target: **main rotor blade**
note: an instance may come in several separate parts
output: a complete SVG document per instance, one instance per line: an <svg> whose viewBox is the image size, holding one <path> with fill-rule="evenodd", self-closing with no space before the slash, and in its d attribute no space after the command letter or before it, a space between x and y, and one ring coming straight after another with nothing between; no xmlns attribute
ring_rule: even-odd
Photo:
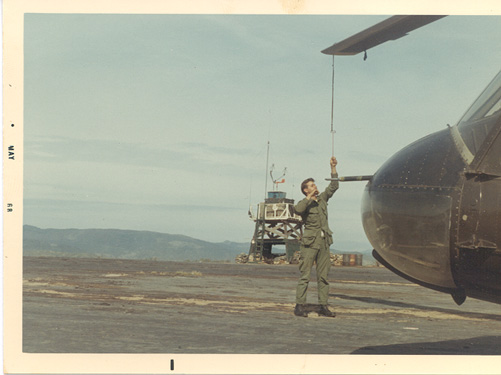
<svg viewBox="0 0 501 375"><path fill-rule="evenodd" d="M435 21L446 16L426 15L397 15L389 18L367 29L331 46L321 51L322 53L330 55L354 55L364 51L390 40L395 40L407 35L407 33L413 30Z"/></svg>

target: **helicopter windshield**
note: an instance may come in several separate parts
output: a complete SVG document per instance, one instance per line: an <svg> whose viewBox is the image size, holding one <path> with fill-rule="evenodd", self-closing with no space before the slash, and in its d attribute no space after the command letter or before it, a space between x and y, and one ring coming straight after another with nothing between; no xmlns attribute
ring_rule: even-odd
<svg viewBox="0 0 501 375"><path fill-rule="evenodd" d="M491 130L501 117L501 70L469 109L459 122L458 127L462 138L464 142L473 155L475 155Z"/></svg>

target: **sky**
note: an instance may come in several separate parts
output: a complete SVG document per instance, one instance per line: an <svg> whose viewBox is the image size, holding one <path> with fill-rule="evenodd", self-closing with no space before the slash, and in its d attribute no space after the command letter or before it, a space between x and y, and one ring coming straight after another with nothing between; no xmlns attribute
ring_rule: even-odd
<svg viewBox="0 0 501 375"><path fill-rule="evenodd" d="M47 228L113 228L181 234L212 242L250 242L255 226L248 216L249 205L255 207L273 187L268 172L273 164L276 178L286 169L285 182L279 186L291 199L301 200L300 184L305 178L314 177L321 191L327 186L332 152L331 121L333 59L320 51L390 16L380 15L129 15L107 14L31 14L25 15L24 58L24 224ZM426 135L456 123L501 67L501 16L447 16L398 40L367 50L367 61L361 55L334 58L334 151L340 176L371 175L396 151ZM372 248L364 235L359 205L366 182L343 182L329 203L329 222L334 234L334 248L344 250L364 250Z"/></svg>

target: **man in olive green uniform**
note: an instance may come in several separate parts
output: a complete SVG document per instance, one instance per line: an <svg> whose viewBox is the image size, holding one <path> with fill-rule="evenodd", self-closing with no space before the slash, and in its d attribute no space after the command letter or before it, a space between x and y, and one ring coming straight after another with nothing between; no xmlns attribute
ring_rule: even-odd
<svg viewBox="0 0 501 375"><path fill-rule="evenodd" d="M304 226L303 235L301 241L301 258L299 266L301 276L297 285L295 315L305 317L308 315L305 309L306 295L312 267L316 260L316 267L318 290L318 299L320 306L319 315L334 317L335 313L331 312L327 306L327 302L329 289L328 274L330 267L330 246L333 242L332 237L332 232L328 225L328 221L327 202L332 196L339 186L339 181L332 181L323 193L319 194L313 178L310 178L302 182L301 190L306 197L295 205L295 210L302 218ZM330 161L331 169L331 177L338 177L336 168L337 162L336 158L332 157Z"/></svg>

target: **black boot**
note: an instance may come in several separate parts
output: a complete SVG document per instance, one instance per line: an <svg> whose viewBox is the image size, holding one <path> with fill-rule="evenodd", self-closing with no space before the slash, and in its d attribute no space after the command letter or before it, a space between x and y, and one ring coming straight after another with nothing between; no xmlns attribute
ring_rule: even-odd
<svg viewBox="0 0 501 375"><path fill-rule="evenodd" d="M319 308L318 314L319 316L334 317L336 316L336 314L328 309L327 305L320 305L320 310Z"/></svg>
<svg viewBox="0 0 501 375"><path fill-rule="evenodd" d="M294 313L296 316L307 317L308 315L304 307L304 305L300 304L296 304L294 311Z"/></svg>

